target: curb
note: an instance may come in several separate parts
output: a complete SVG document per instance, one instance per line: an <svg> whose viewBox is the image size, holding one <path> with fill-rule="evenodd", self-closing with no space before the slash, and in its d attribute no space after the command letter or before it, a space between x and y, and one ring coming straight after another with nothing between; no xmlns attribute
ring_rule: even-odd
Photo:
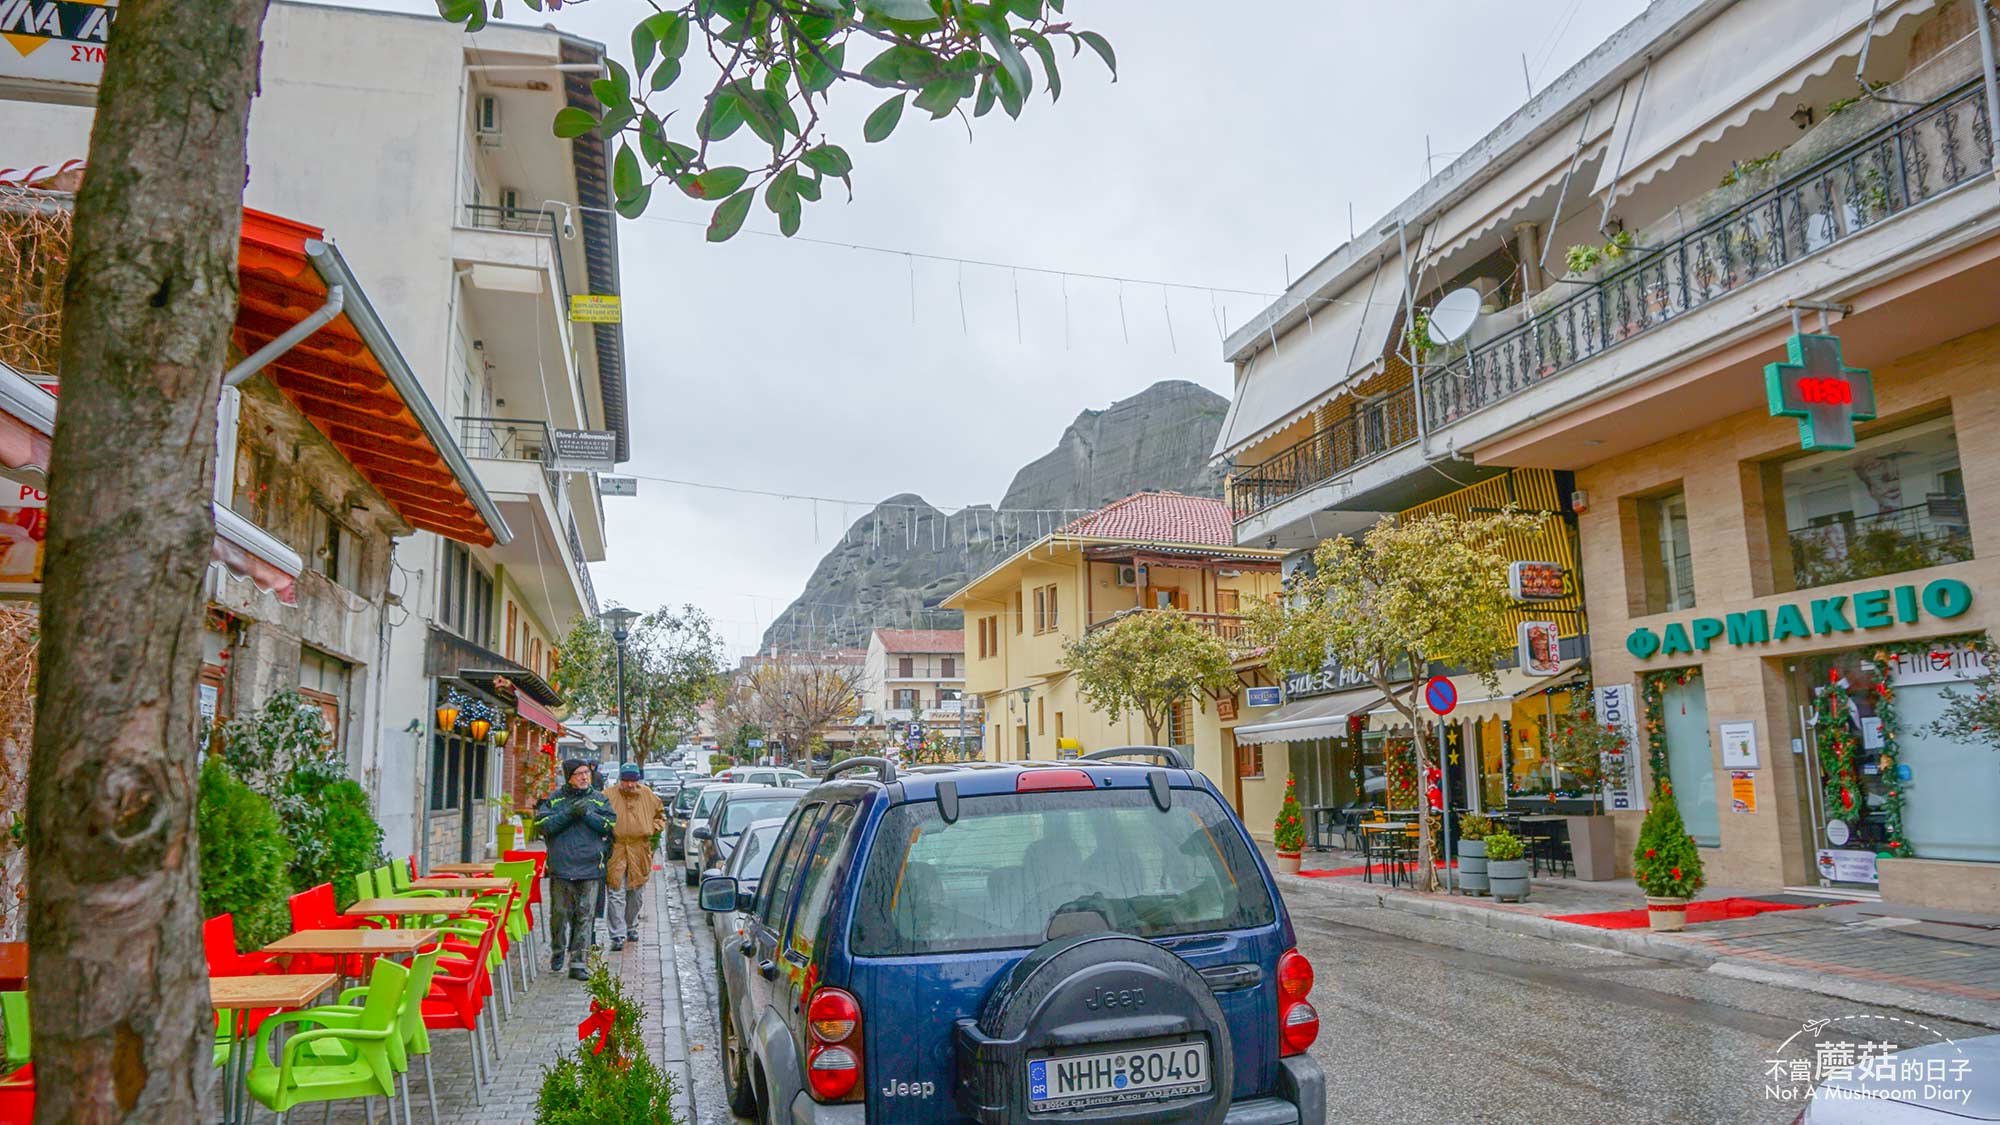
<svg viewBox="0 0 2000 1125"><path fill-rule="evenodd" d="M1459 902L1445 895L1429 896L1277 873L1280 885L1297 888L1356 906L1366 906L1482 927L1497 932L1561 942L1685 965L1725 977L1778 986L2000 1030L2000 1010L1975 1001L1854 980L1832 973L1809 973L1776 969L1707 949L1703 937L1655 934L1649 931L1608 930L1556 921L1545 916Z"/></svg>

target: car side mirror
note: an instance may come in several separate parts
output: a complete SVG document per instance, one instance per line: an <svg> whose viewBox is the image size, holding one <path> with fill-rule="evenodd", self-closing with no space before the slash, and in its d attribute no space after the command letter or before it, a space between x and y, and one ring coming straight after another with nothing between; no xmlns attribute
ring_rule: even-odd
<svg viewBox="0 0 2000 1125"><path fill-rule="evenodd" d="M728 876L712 875L703 878L700 883L699 898L702 909L709 912L725 912L738 909L741 896L736 879Z"/></svg>
<svg viewBox="0 0 2000 1125"><path fill-rule="evenodd" d="M709 840L713 838L713 832L708 826L703 825L694 827L691 833L691 838L695 840L704 841Z"/></svg>

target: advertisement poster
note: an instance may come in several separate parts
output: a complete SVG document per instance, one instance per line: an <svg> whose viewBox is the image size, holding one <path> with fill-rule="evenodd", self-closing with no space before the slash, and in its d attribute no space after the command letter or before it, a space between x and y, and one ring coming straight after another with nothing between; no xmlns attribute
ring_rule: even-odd
<svg viewBox="0 0 2000 1125"><path fill-rule="evenodd" d="M38 593L41 585L46 527L47 493L33 485L7 481L0 482L0 521L0 595L32 595Z"/></svg>
<svg viewBox="0 0 2000 1125"><path fill-rule="evenodd" d="M1722 765L1727 769L1739 769L1754 768L1759 766L1754 721L1722 722L1718 728L1721 746Z"/></svg>
<svg viewBox="0 0 2000 1125"><path fill-rule="evenodd" d="M1552 676L1561 669L1560 636L1556 623L1547 621L1525 621L1517 626L1517 658L1520 669L1530 676Z"/></svg>
<svg viewBox="0 0 2000 1125"><path fill-rule="evenodd" d="M1755 772L1746 770L1735 770L1730 772L1731 786L1731 803L1732 811L1738 813L1755 813L1757 809L1757 801L1755 787Z"/></svg>
<svg viewBox="0 0 2000 1125"><path fill-rule="evenodd" d="M1875 853L1868 851L1837 849L1820 849L1817 853L1818 865L1821 877L1832 882L1857 883L1878 883Z"/></svg>
<svg viewBox="0 0 2000 1125"><path fill-rule="evenodd" d="M1626 751L1608 756L1604 798L1606 811L1631 811L1644 809L1642 779L1639 775L1637 747L1638 743L1634 689L1631 683L1599 686L1594 692L1596 715L1599 722L1617 728L1626 743Z"/></svg>
<svg viewBox="0 0 2000 1125"><path fill-rule="evenodd" d="M1565 596L1565 569L1558 563L1535 561L1516 561L1509 564L1509 592L1514 599L1524 601L1544 601L1559 600Z"/></svg>

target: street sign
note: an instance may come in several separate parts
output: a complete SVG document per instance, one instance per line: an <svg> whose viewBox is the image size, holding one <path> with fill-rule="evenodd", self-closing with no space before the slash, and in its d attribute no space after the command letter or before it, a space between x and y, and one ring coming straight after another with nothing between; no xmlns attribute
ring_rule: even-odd
<svg viewBox="0 0 2000 1125"><path fill-rule="evenodd" d="M906 747L913 752L917 750L923 745L924 730L921 724L917 722L911 722L906 729L905 736Z"/></svg>
<svg viewBox="0 0 2000 1125"><path fill-rule="evenodd" d="M1766 364L1765 377L1769 414L1774 417L1787 416L1797 419L1802 450L1846 450L1855 447L1854 423L1876 418L1876 398L1870 371L1844 366L1840 339L1832 335L1794 334L1787 343L1789 362Z"/></svg>
<svg viewBox="0 0 2000 1125"><path fill-rule="evenodd" d="M1254 708L1279 706L1282 701L1283 689L1275 686L1249 687L1245 694L1245 706Z"/></svg>
<svg viewBox="0 0 2000 1125"><path fill-rule="evenodd" d="M1448 676L1435 676L1426 683L1424 693L1426 705L1436 714L1441 717L1449 714L1457 704L1457 689Z"/></svg>
<svg viewBox="0 0 2000 1125"><path fill-rule="evenodd" d="M1561 670L1559 629L1553 621L1524 621L1517 626L1517 665L1527 675L1541 677L1554 675Z"/></svg>
<svg viewBox="0 0 2000 1125"><path fill-rule="evenodd" d="M764 740L754 738L746 740L746 746L751 749L760 749L764 748L765 744Z"/></svg>
<svg viewBox="0 0 2000 1125"><path fill-rule="evenodd" d="M598 481L600 496L629 497L636 496L637 478L626 476L600 476Z"/></svg>
<svg viewBox="0 0 2000 1125"><path fill-rule="evenodd" d="M553 429L552 434L554 452L553 467L558 471L589 472L611 472L615 466L616 438L612 431Z"/></svg>
<svg viewBox="0 0 2000 1125"><path fill-rule="evenodd" d="M619 323L622 317L621 298L616 295L575 295L570 298L570 320L575 323Z"/></svg>

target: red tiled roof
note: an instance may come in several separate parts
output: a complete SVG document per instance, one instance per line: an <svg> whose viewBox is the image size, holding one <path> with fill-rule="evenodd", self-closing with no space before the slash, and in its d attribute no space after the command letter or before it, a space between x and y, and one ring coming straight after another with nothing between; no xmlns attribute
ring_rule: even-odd
<svg viewBox="0 0 2000 1125"><path fill-rule="evenodd" d="M1234 527L1228 507L1220 500L1171 492L1140 492L1112 503L1061 527L1058 533L1144 543L1198 544L1225 547L1235 547Z"/></svg>
<svg viewBox="0 0 2000 1125"><path fill-rule="evenodd" d="M934 630L878 629L874 633L881 638L886 651L891 653L954 654L964 652L964 630Z"/></svg>

